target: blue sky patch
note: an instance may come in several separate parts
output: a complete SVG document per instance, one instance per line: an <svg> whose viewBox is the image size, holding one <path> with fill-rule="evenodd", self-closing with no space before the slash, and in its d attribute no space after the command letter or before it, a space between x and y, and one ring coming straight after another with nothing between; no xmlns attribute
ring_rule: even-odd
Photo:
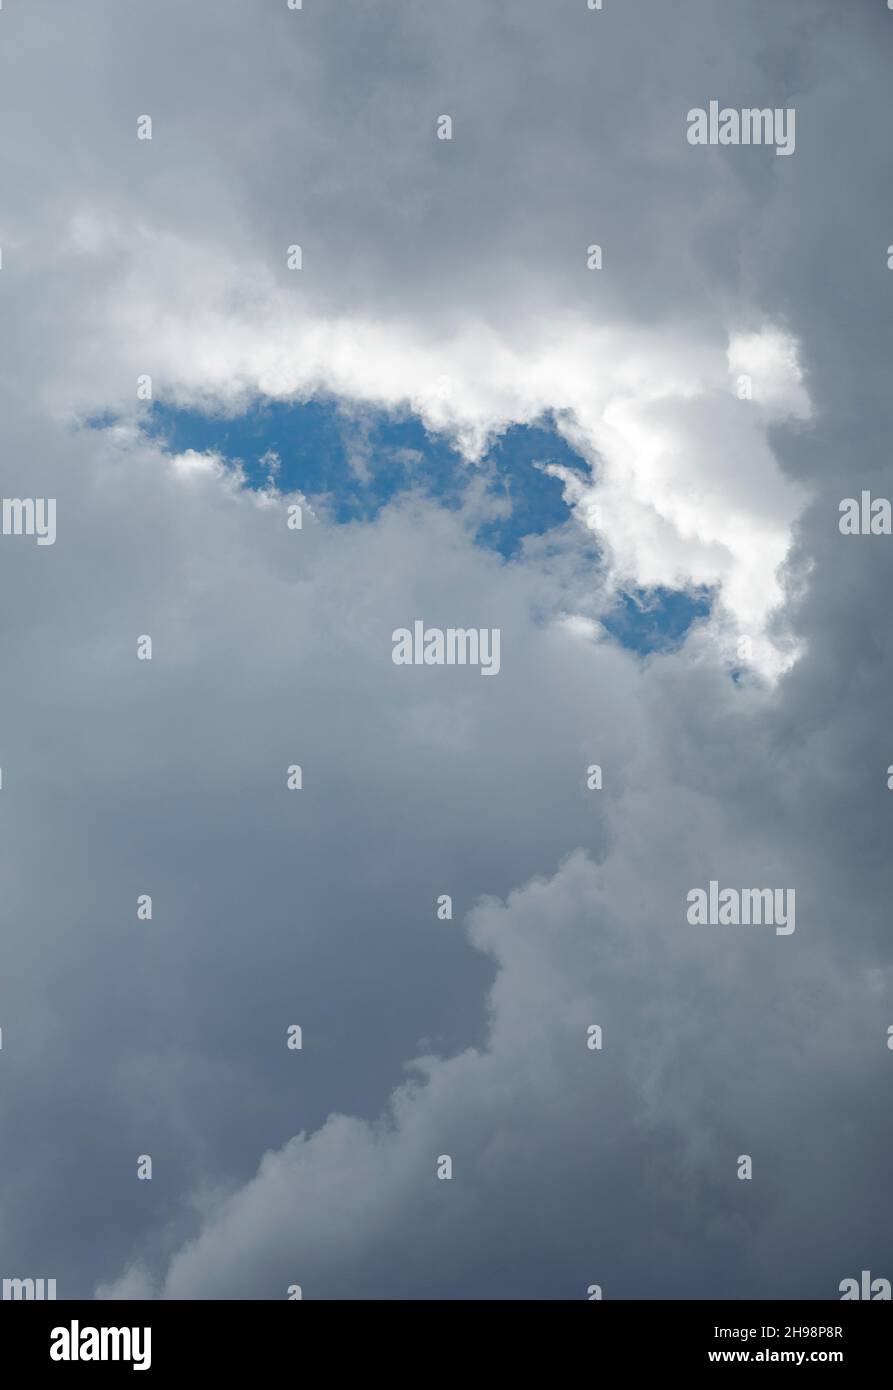
<svg viewBox="0 0 893 1390"><path fill-rule="evenodd" d="M485 478L489 492L510 504L506 516L483 523L476 540L509 558L517 553L525 536L543 534L569 520L560 480L547 476L537 465L556 463L581 471L586 466L551 425L513 426L499 438L479 465L468 465L444 436L430 434L417 416L374 412L352 415L333 402L315 400L306 402L268 402L230 419L154 403L146 427L148 435L163 441L172 452L216 452L233 464L240 461L250 486L262 487L270 480L270 454L278 456L277 486L284 491L301 491L337 523L372 519L391 498L412 487L420 487L444 506L459 506L462 493L475 475Z"/></svg>
<svg viewBox="0 0 893 1390"><path fill-rule="evenodd" d="M525 538L560 531L570 519L561 481L544 473L544 466L552 463L586 474L587 467L547 417L536 425L513 425L494 441L481 463L469 466L445 436L430 433L417 416L380 411L348 412L337 402L323 399L304 402L265 402L231 418L154 402L144 423L145 432L172 452L215 452L231 465L241 464L248 487L265 488L272 479L282 492L301 491L315 508L339 524L373 519L394 496L417 487L446 507L458 507L470 482L483 479L488 493L506 504L503 514L482 522L474 539L508 560L518 555ZM622 646L641 654L677 648L693 622L708 615L712 597L707 589L694 593L662 588L624 592L602 624ZM87 424L103 429L114 421L98 417ZM593 537L594 564L598 547Z"/></svg>
<svg viewBox="0 0 893 1390"><path fill-rule="evenodd" d="M679 646L693 623L709 614L711 603L711 592L706 587L690 594L684 591L660 587L650 590L632 590L621 595L613 611L602 619L603 625L620 644L643 655L651 652L671 650Z"/></svg>

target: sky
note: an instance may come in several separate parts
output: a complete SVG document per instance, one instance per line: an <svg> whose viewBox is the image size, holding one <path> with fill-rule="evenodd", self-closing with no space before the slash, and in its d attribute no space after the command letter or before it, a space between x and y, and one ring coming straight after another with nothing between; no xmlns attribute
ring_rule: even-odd
<svg viewBox="0 0 893 1390"><path fill-rule="evenodd" d="M891 496L889 356L893 183L886 120L893 14L881 0L603 0L449 0L189 0L7 0L0 11L0 497L56 500L54 543L1 526L0 849L5 907L0 952L0 1278L56 1278L59 1299L282 1299L541 1299L837 1299L844 1278L893 1277L887 1177L893 1080L890 832L891 537L840 533L842 499ZM691 144L687 114L711 103L796 111L796 147ZM710 887L795 894L796 929L690 920L691 894ZM394 662L396 632L499 631L499 667Z"/></svg>

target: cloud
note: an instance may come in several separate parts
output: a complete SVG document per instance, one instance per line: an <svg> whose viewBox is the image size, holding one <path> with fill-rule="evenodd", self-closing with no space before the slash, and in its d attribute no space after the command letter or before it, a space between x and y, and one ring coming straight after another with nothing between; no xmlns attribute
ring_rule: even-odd
<svg viewBox="0 0 893 1390"><path fill-rule="evenodd" d="M61 358L41 364L56 411L136 410L135 378L151 374L157 399L233 410L255 399L333 394L356 403L416 411L430 428L448 432L472 460L506 426L556 412L594 470L581 518L603 511L611 581L632 587L709 585L718 592L716 641L735 648L725 626L750 638L754 670L774 679L797 652L769 630L782 596L779 576L806 493L782 475L768 431L786 419L807 420L812 408L796 362L797 335L769 321L761 297L736 289L732 249L759 227L779 193L779 174L749 159L734 165L686 145L684 113L705 79L702 57L684 40L693 25L714 48L709 81L737 86L748 76L770 95L785 85L766 73L759 17L719 16L700 0L667 11L647 6L650 41L665 56L662 83L631 101L617 74L641 56L640 28L624 12L552 16L538 3L514 7L511 64L506 66L500 20L468 4L408 14L404 5L340 4L329 12L250 11L235 1L189 12L165 4L121 75L108 81L106 55L130 45L133 18L98 0L105 45L84 55L87 66L103 61L103 81L75 98L65 73L36 118L32 137L53 179L26 189L13 217L14 271L25 294L61 314ZM239 54L239 71L263 76L263 99L229 83L226 103L201 98L212 76L225 82ZM84 167L76 182L52 133L73 109ZM802 62L799 20L772 16L776 52ZM66 254L28 232L53 206ZM81 20L60 14L55 21L60 42L84 49ZM731 376L746 370L755 378L757 399L740 410ZM176 30L186 51L203 55L187 76L164 36ZM515 64L535 59L541 78L537 89L518 90ZM136 140L135 94L154 120L152 141ZM439 107L454 106L455 141L436 140ZM375 78L365 59L386 39L400 70L386 61ZM289 170L287 183L263 174L257 151ZM587 271L587 247L603 244L604 269ZM302 244L303 270L287 270L286 249ZM9 71L12 94L26 104L21 73ZM32 21L17 15L18 37L27 42ZM456 66L471 45L480 61Z"/></svg>
<svg viewBox="0 0 893 1390"><path fill-rule="evenodd" d="M827 1190L848 1190L847 1166L857 1155L850 1141L803 1150L801 1127L871 1097L885 1070L882 1047L866 1052L846 1034L854 1009L882 1036L886 1008L866 978L834 978L820 952L781 955L773 937L731 941L683 926L682 898L653 915L650 895L635 884L633 855L613 855L601 869L579 850L554 874L471 912L471 941L497 960L485 1045L447 1058L422 1057L374 1123L333 1114L321 1129L264 1155L255 1178L205 1212L200 1235L176 1252L156 1291L164 1298L284 1297L291 1283L315 1298L583 1297L592 1282L608 1297L724 1296L834 1296L842 1246L871 1240L871 1217L837 1209L815 1230L813 1203ZM708 822L717 809L699 797L685 807L701 833L690 843L691 869L713 846ZM100 1297L144 1296L152 1284L131 1269ZM781 1236L816 1261L810 1272L776 1258ZM751 1153L758 1177L752 1188L737 1181L738 1154ZM603 1028L602 1050L586 1047L590 1024ZM445 1154L453 1163L451 1181L438 1180L435 1169ZM823 1002L818 1026L812 1005L816 996Z"/></svg>
<svg viewBox="0 0 893 1390"><path fill-rule="evenodd" d="M876 7L710 3L501 7L344 3L280 6L91 3L4 10L0 92L21 137L4 145L3 306L3 495L57 497L57 544L0 538L4 647L2 1068L4 1273L56 1276L61 1296L280 1297L296 1281L309 1297L581 1297L595 1281L611 1296L833 1297L840 1279L887 1258L885 1085L891 985L887 899L890 642L884 545L841 540L837 503L861 484L889 494L889 413L882 304L890 229L884 16ZM592 473L564 477L570 524L507 562L473 544L481 490L454 509L414 494L396 497L373 519L339 526L308 508L299 534L284 525L288 495L247 491L223 454L169 453L143 434L138 375L152 375L155 400L227 414L260 400L317 398L411 411L459 442L471 477L493 434L550 411ZM598 626L618 588L705 586L715 602L679 650L636 659ZM710 881L796 888L797 933L786 939L686 926L685 893ZM730 104L798 105L796 155L688 147L684 112L718 95ZM501 627L500 677L393 666L389 634L420 616L431 624ZM455 141L436 142L435 120L453 113ZM153 922L137 922L136 895L153 893ZM305 790L288 793L284 769L299 762ZM433 903L451 892L455 920L438 922ZM738 1154L753 1154L754 1182L737 1181ZM153 1155L153 1182L137 1183L136 1157ZM455 1158L452 1182L433 1176L438 1154ZM605 1027L601 1053L584 1046L589 1023ZM153 142L136 141L140 113L153 114ZM305 1029L301 1054L284 1047L292 1022ZM585 790L591 763L604 767L603 791ZM153 662L135 660L142 633L153 635ZM358 447L356 465L374 475L375 451ZM590 244L603 246L603 270L585 268ZM304 250L300 275L285 266L292 243ZM752 638L752 682L737 649Z"/></svg>

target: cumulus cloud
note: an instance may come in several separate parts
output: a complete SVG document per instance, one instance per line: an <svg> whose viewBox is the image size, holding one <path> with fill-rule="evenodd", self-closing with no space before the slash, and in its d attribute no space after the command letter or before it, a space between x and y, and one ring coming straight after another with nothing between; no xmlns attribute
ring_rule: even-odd
<svg viewBox="0 0 893 1390"><path fill-rule="evenodd" d="M677 1297L680 1289L729 1297L834 1296L842 1248L872 1245L871 1215L836 1209L814 1228L815 1205L828 1190L854 1191L848 1165L865 1163L851 1139L803 1153L797 1132L822 1133L822 1115L870 1102L884 1076L883 1049L864 1045L871 1030L882 1037L890 996L856 974L835 978L821 941L797 955L767 937L734 942L680 926L682 895L660 906L636 879L634 857L621 851L600 868L579 850L554 874L471 912L470 939L498 962L485 1045L447 1058L421 1057L376 1122L332 1115L322 1128L265 1155L253 1180L206 1211L200 1235L177 1252L156 1287L145 1271L131 1269L100 1297L282 1297L297 1282L306 1297L584 1297L591 1282L610 1297ZM685 810L697 832L682 850L689 878L720 850L728 828L715 832L716 806L706 798L688 797ZM751 1189L735 1180L740 1151L753 1153L760 1181ZM777 1262L780 1238L816 1261L805 1281L799 1261ZM601 1049L586 1046L592 1023L602 1028ZM449 1183L435 1176L444 1156L454 1165ZM868 1162L873 1182L882 1181L882 1154ZM859 1040L847 1036L855 1013L866 1025ZM647 1233L647 1242L629 1242L630 1226Z"/></svg>
<svg viewBox="0 0 893 1390"><path fill-rule="evenodd" d="M742 166L743 187L728 166L687 146L660 106L705 81L702 64L684 34L703 31L738 55L711 65L710 81L766 81L759 21L718 16L698 0L669 13L646 6L648 43L674 61L662 93L622 102L615 73L640 57L643 31L625 12L555 16L538 3L515 7L512 65L502 60L500 21L472 6L387 6L374 18L359 4L261 15L232 0L206 14L161 5L139 61L137 91L154 113L153 140L140 143L116 79L74 105L87 176L74 185L49 134L67 111L65 85L42 106L37 130L68 261L62 315L86 312L81 294L90 294L91 335L52 374L55 408L133 409L135 377L148 372L159 398L234 410L256 398L305 398L323 391L376 407L413 409L434 429L449 432L471 460L506 426L556 412L593 468L592 494L579 513L589 522L601 510L617 585L716 588L718 641L723 612L750 642L753 667L775 677L795 650L773 640L769 622L782 597L778 576L806 495L783 476L767 432L782 419L808 419L811 406L796 363L797 337L773 324L748 328L763 306L691 255L699 239L727 249L760 221L775 190L752 164ZM28 236L28 219L47 214L48 191L28 189L13 221L23 293L57 297L59 250ZM228 85L227 103L207 110L199 92L213 66L223 81L237 60L268 84L259 108ZM186 98L165 35L195 28L203 57ZM377 82L358 54L385 34L406 61L399 77L386 69ZM97 0L109 50L125 44L134 19ZM288 162L288 187L315 192L297 199L275 179L261 188L256 150ZM543 92L519 91L513 75L522 54L538 57ZM454 141L438 142L433 102L456 106ZM755 402L738 409L729 372L753 377ZM788 53L798 25L776 18L772 37ZM574 134L565 92L574 85L586 120ZM54 22L77 47L82 20L59 14ZM201 220L174 195L186 183L202 204ZM586 269L590 243L604 244L603 270ZM677 186L646 178L653 164L676 172ZM482 56L455 76L455 64L471 42ZM288 272L286 250L301 243L304 269ZM654 233L646 254L638 226L653 219ZM471 205L475 215L458 225L455 209ZM487 170L499 169L499 198ZM433 280L449 290L431 298Z"/></svg>
<svg viewBox="0 0 893 1390"><path fill-rule="evenodd" d="M4 638L3 836L8 927L3 944L3 1272L58 1277L60 1296L279 1297L295 1282L311 1297L581 1297L594 1281L610 1296L833 1296L841 1277L884 1262L890 1227L878 1210L890 1124L881 1107L891 983L886 909L889 631L886 551L839 538L836 503L856 486L890 487L884 327L889 161L876 116L886 105L886 18L871 6L684 3L586 6L365 3L286 5L91 2L4 10L1 99L22 137L4 144L3 307L3 495L57 497L58 542L39 551L20 536L0 541ZM259 401L333 398L355 409L411 411L458 443L471 478L501 430L549 414L590 472L562 472L569 524L507 562L473 542L486 497L472 486L456 508L411 492L348 527L307 505L303 531L289 532L277 474L255 493L224 453L170 452L146 437L135 381L146 373L156 400L229 416ZM710 589L714 607L678 650L638 660L598 625L619 589ZM798 106L796 155L688 147L684 112L718 94L731 103ZM501 627L500 677L393 666L390 633L416 619ZM791 938L685 923L686 892L711 881L795 888L798 928ZM361 440L354 463L368 477L380 462ZM136 922L136 896L154 895L152 924ZM153 1154L153 1182L136 1182L137 1154ZM753 1154L755 1181L736 1181L738 1154ZM286 791L285 768L303 765L301 796ZM454 141L435 140L440 113L454 115ZM286 1027L302 1024L304 1051L286 1051ZM434 900L449 892L455 920L437 921ZM153 114L153 141L136 141L139 114ZM141 633L154 637L153 662L135 660ZM452 1182L434 1177L442 1153L454 1157ZM590 1023L604 1027L603 1050L585 1047ZM591 763L604 768L602 791L585 789ZM287 270L286 247L298 243L304 269Z"/></svg>

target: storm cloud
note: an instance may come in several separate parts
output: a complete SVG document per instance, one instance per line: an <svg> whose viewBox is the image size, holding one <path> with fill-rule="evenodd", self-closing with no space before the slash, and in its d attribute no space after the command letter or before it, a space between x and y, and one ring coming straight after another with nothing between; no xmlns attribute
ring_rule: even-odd
<svg viewBox="0 0 893 1390"><path fill-rule="evenodd" d="M865 488L890 496L887 248L893 236L885 113L893 15L874 2L578 3L218 2L33 1L0 14L3 497L56 499L56 543L1 536L3 933L0 939L1 1275L55 1277L62 1297L281 1298L297 1283L306 1298L584 1298L594 1283L609 1297L835 1298L841 1280L866 1268L890 1278L886 1187L892 974L889 929L889 538L841 536L838 503ZM230 456L168 447L137 387L150 376L154 401L229 421L269 402L326 402L357 429L375 414L417 418L454 448L460 500L410 485L346 525L293 477L259 490ZM488 449L513 425L544 421L577 453L578 469L542 461L564 484L566 519L507 558L483 544ZM604 622L621 593L710 593L710 611L677 643L643 656L614 640ZM733 108L797 108L796 149L690 146L685 116L715 99ZM391 633L414 624L500 630L500 672L393 664ZM687 893L710 884L796 891L796 932L687 922ZM137 1156L152 1155L152 1182L137 1180Z"/></svg>

